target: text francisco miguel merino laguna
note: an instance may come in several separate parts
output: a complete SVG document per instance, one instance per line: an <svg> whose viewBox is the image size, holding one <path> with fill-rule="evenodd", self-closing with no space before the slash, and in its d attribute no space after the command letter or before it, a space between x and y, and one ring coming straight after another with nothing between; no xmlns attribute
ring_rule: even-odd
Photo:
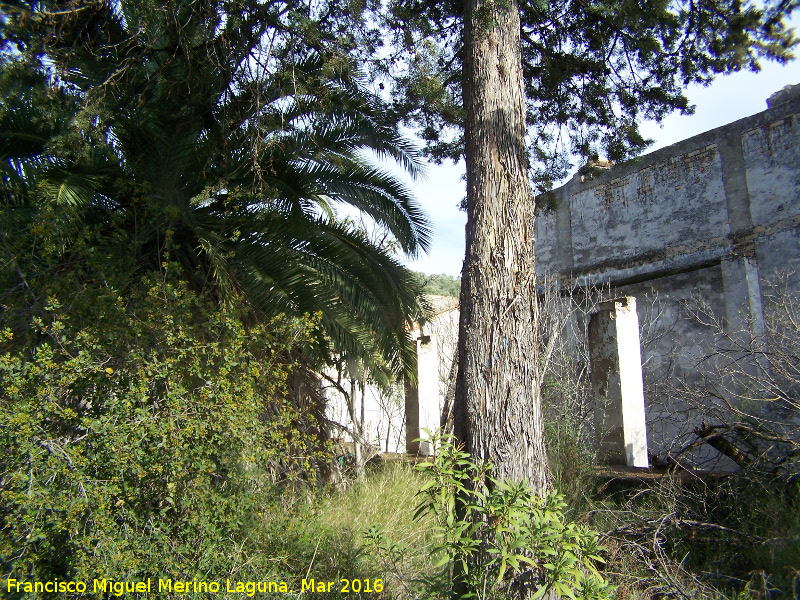
<svg viewBox="0 0 800 600"><path fill-rule="evenodd" d="M225 580L223 587L218 581L178 580L167 579L132 581L119 581L111 579L94 579L91 587L82 581L60 581L56 579L49 581L23 581L10 578L5 581L6 592L44 593L42 592L71 593L102 592L117 596L129 593L164 592L171 593L216 592L241 593L251 597L257 592L270 592L287 593L291 592L286 582L271 581L247 582ZM307 586L305 579L302 583Z"/></svg>

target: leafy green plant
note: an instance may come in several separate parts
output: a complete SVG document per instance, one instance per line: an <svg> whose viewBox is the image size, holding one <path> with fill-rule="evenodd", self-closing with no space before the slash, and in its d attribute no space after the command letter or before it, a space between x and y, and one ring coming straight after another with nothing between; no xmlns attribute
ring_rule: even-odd
<svg viewBox="0 0 800 600"><path fill-rule="evenodd" d="M269 573L274 569L266 559L260 564L247 534L259 509L259 498L270 472L283 478L305 475L315 447L298 429L302 411L287 400L285 351L310 339L311 320L279 318L267 324L246 327L233 313L204 303L183 284L145 276L142 287L131 291L126 302L113 290L84 289L70 299L49 298L44 315L32 317L37 343L15 347L10 329L5 329L0 349L0 561L4 576L24 580L90 580L95 577L135 580L150 577L216 579ZM299 457L294 465L287 457Z"/></svg>
<svg viewBox="0 0 800 600"><path fill-rule="evenodd" d="M597 534L578 524L565 522L563 513L566 505L557 493L538 494L525 482L499 481L491 477L492 467L489 463L477 463L459 446L453 444L452 437L435 435L438 452L433 461L420 464L417 468L429 477L418 493L421 499L415 518L429 517L433 520L434 551L439 557L436 567L441 569L437 576L416 581L418 597L451 597L455 589L458 597L497 598L522 597L541 598L552 592L562 597L598 600L612 597L614 588L607 583L598 569L603 560ZM403 548L383 541L380 531L373 529L366 534L378 550L393 564L402 563Z"/></svg>

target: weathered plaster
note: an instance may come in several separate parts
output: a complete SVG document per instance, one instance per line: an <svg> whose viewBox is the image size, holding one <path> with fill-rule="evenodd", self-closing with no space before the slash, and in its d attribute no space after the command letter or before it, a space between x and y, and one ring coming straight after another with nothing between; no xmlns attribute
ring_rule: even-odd
<svg viewBox="0 0 800 600"><path fill-rule="evenodd" d="M652 452L666 452L687 440L700 417L658 395L658 382L670 377L674 382L694 380L701 352L702 327L686 317L688 303L700 299L722 318L727 332L760 338L764 327L764 295L769 293L769 282L776 272L789 273L789 282L800 291L800 140L800 98L795 95L763 112L698 135L633 161L607 170L592 178L578 175L555 192L556 210L536 215L537 273L555 275L565 291L602 286L610 289L611 296L636 296L642 331L645 388L653 391L647 401L648 436ZM658 323L648 323L648 305L658 302ZM708 447L692 453L698 462L710 457Z"/></svg>

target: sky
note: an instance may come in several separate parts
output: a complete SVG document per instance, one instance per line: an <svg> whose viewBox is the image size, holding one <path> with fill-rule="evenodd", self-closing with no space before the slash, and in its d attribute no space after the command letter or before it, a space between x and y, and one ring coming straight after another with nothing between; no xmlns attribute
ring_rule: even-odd
<svg viewBox="0 0 800 600"><path fill-rule="evenodd" d="M742 118L765 110L767 97L789 84L800 83L800 58L784 66L763 61L760 73L742 72L718 78L708 87L690 86L686 92L690 102L696 106L695 114L690 116L671 115L664 119L661 125L646 121L641 128L644 136L655 140L650 152ZM411 269L429 274L443 273L453 276L460 276L464 255L464 231L467 214L457 208L465 194L464 166L463 161L458 164L428 165L426 180L407 183L429 215L434 228L433 244L429 253L408 264ZM791 20L796 32L800 32L800 14L796 14Z"/></svg>

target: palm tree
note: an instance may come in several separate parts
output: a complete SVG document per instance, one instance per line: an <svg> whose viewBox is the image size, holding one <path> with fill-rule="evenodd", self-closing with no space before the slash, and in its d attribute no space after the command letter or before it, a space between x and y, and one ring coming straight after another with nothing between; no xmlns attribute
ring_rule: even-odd
<svg viewBox="0 0 800 600"><path fill-rule="evenodd" d="M414 148L380 120L382 103L337 49L318 41L299 49L301 38L288 31L276 3L267 14L261 5L243 0L228 13L224 2L199 3L179 0L168 6L130 2L85 4L80 10L25 13L11 33L46 40L37 65L50 98L56 94L73 114L65 131L62 118L45 143L15 155L12 147L22 148L19 119L37 120L28 106L9 112L0 124L7 193L21 181L38 188L48 209L64 211L63 259L75 261L76 239L90 237L103 261L103 277L113 277L117 286L133 285L141 273L175 262L197 291L225 302L244 302L253 317L263 318L278 314L318 313L326 341L338 350L359 357L386 374L409 371L415 357L404 325L421 311L419 288L412 275L393 255L372 242L338 214L345 205L362 212L388 231L409 257L427 248L431 234L425 217L401 181L369 163L368 152L398 160L413 176L420 172L419 158ZM19 59L6 55L6 68ZM268 52L260 43L271 38Z"/></svg>

